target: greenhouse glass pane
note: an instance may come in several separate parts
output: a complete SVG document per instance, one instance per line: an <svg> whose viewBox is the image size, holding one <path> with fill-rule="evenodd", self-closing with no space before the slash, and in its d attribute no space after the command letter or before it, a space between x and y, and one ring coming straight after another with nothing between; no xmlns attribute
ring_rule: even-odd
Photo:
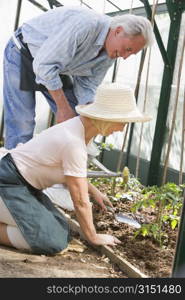
<svg viewBox="0 0 185 300"><path fill-rule="evenodd" d="M179 92L177 109L175 121L175 124L169 158L169 167L179 170L180 168L180 156L181 152L182 134L183 111L183 105L185 100L184 96L185 80L185 51L183 54L184 56L181 75ZM170 101L169 111L167 120L166 131L166 136L165 143L163 148L161 162L164 163L166 155L167 145L168 147L169 136L172 125L172 120L174 112L175 101L178 94L178 77L180 60L182 55L183 47L183 41L185 30L184 32L185 24L185 13L183 13L181 27L177 52L176 61L173 80L172 87L172 91ZM185 172L185 152L184 157L183 169Z"/></svg>

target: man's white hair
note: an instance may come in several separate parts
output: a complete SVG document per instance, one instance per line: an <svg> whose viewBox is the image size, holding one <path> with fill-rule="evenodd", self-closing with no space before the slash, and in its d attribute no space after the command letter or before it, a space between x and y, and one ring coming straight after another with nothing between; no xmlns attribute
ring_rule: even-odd
<svg viewBox="0 0 185 300"><path fill-rule="evenodd" d="M150 46L153 44L154 40L154 35L152 26L150 21L146 18L142 16L138 16L131 14L126 14L124 15L112 17L112 19L110 27L113 29L114 29L119 26L120 26L123 28L126 35L131 36L142 35L144 38L146 42L145 47Z"/></svg>

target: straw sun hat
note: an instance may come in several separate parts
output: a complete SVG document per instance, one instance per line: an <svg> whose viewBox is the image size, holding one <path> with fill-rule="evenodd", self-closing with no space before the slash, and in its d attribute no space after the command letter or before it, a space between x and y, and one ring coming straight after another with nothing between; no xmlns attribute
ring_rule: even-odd
<svg viewBox="0 0 185 300"><path fill-rule="evenodd" d="M112 122L146 122L152 120L151 116L144 113L140 112L136 105L136 101L134 95L134 93L132 89L116 83L112 83L108 84L100 85L97 91L95 99L93 103L86 105L80 105L76 106L76 110L80 115L95 119L97 119Z"/></svg>

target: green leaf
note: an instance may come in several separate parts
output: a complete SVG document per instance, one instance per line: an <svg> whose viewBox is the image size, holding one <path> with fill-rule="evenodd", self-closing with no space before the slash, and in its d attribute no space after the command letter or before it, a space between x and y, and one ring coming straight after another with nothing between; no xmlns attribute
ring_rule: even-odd
<svg viewBox="0 0 185 300"><path fill-rule="evenodd" d="M148 232L149 233L147 228L145 227L143 227L142 230L141 234L145 237L147 234L148 236Z"/></svg>
<svg viewBox="0 0 185 300"><path fill-rule="evenodd" d="M171 228L174 229L176 228L174 227L176 227L178 222L177 219L175 219L171 221Z"/></svg>

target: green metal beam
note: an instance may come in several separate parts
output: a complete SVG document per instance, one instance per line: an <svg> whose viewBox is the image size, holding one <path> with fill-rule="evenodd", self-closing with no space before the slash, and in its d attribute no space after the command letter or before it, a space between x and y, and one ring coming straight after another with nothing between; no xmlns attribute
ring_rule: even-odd
<svg viewBox="0 0 185 300"><path fill-rule="evenodd" d="M185 9L185 1L183 0L167 0L166 2L168 10L170 17L171 21L174 17L174 8L172 4L176 2L177 4L178 2L178 9L183 12Z"/></svg>
<svg viewBox="0 0 185 300"><path fill-rule="evenodd" d="M144 7L133 7L132 9L132 13L135 15L146 16L146 12ZM156 14L162 14L166 12L167 12L167 8L165 3L161 3L157 5ZM130 9L124 9L126 10L121 10L107 13L107 15L112 16L112 17L117 15L128 14L130 13Z"/></svg>
<svg viewBox="0 0 185 300"><path fill-rule="evenodd" d="M14 31L18 28L20 15L22 3L22 0L18 0L17 8L16 12L16 16L14 28Z"/></svg>
<svg viewBox="0 0 185 300"><path fill-rule="evenodd" d="M166 127L166 122L168 113L169 103L171 91L171 86L173 77L176 55L180 29L181 19L183 10L182 7L182 2L178 0L167 0L167 5L169 12L171 20L167 49L167 54L170 61L170 65L166 64L164 67L163 77L162 81L161 90L158 109L158 113L157 117L154 137L150 163L148 178L148 185L160 184L160 180L159 175L161 155L164 142Z"/></svg>
<svg viewBox="0 0 185 300"><path fill-rule="evenodd" d="M116 4L109 0L106 0L106 1L116 8L120 11L121 11L121 8L116 5Z"/></svg>
<svg viewBox="0 0 185 300"><path fill-rule="evenodd" d="M46 8L42 5L36 1L34 0L27 0L37 7L43 11L45 12L49 9Z"/></svg>

